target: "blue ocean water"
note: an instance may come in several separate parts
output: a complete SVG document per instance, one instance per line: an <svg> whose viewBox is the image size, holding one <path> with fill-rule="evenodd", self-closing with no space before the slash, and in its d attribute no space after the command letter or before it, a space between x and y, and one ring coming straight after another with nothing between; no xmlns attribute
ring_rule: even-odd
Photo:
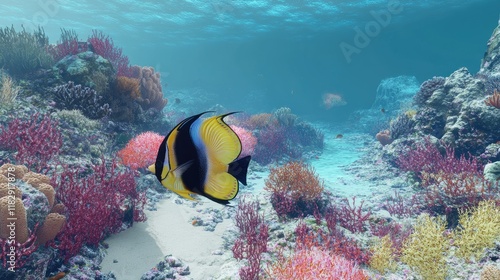
<svg viewBox="0 0 500 280"><path fill-rule="evenodd" d="M461 236L457 213L478 206L486 197L500 201L497 185L483 182L483 172L489 164L489 178L498 181L495 168L500 168L500 62L500 0L401 1L396 0L334 1L276 0L138 1L0 0L0 26L33 32L42 26L51 44L40 51L48 53L60 43L61 32L71 30L84 42L95 30L109 36L133 65L153 67L161 76L162 93L168 104L151 92L160 92L153 69L142 68L132 75L137 87L121 88L129 77L108 71L114 61L103 59L92 48L55 59L50 65L27 67L31 71L16 72L20 67L7 59L6 51L27 66L26 55L16 53L11 40L0 53L0 122L0 188L4 174L11 174L23 164L50 177L46 182L54 185L57 201L67 203L62 234L51 237L47 247L29 241L21 246L38 252L31 258L19 259L20 277L0 266L0 279L60 279L53 275L64 272L68 279L253 279L242 275L250 261L236 257L235 248L244 231L238 225L236 212L251 196L270 231L265 254L256 253L261 275L270 273L269 268L283 250L293 251L298 242L296 226L305 220L310 232L328 232L344 243L361 248L358 254L370 254L373 243L385 229L395 236L395 250L402 254L401 244L426 212L447 221L446 230L434 236ZM156 158L161 140L184 118L209 109L221 113L240 111L225 119L236 133L236 125L246 133L237 134L244 148L251 147L252 158L247 176L248 185L239 184L239 193L231 203L237 207L225 207L197 195L199 201L188 200L163 187L146 169ZM266 188L270 175L279 168L291 178L296 174L286 173L290 161L311 166L325 190L311 201L294 200ZM498 267L498 248L489 243L483 258L470 261L455 257L461 247L446 239L452 250L438 253L446 258L448 279L478 279L486 264ZM414 279L416 274L429 275L416 264L396 258L395 271L380 271L372 264L344 251L342 256L364 271L362 279ZM34 225L47 217L50 209L43 192L34 190L36 184L21 176L15 183L26 192L22 197L31 236L38 236ZM214 155L200 155L205 138L186 148L198 148L190 162ZM97 96L87 97L72 86L75 78ZM99 116L102 103L112 107L112 115ZM87 186L98 186L91 195L79 194ZM413 169L401 165L405 158L415 159ZM313 184L293 185L307 193ZM117 171L104 168L103 163L118 165ZM334 213L336 220L328 226L327 215ZM102 222L99 210L113 218ZM445 147L453 147L455 153L444 154ZM419 165L418 156L432 163ZM44 130L36 126L45 121ZM55 143L43 144L53 137ZM74 178L64 172L76 172ZM435 240L427 240L422 249ZM185 152L179 147L173 153ZM162 163L176 165L167 159Z"/></svg>
<svg viewBox="0 0 500 280"><path fill-rule="evenodd" d="M461 1L457 0L437 1L283 1L274 0L264 1L89 1L46 0L28 1L3 0L0 4L0 25L32 28L41 25L53 44L58 40L61 28L74 29L84 40L94 28L110 35L133 64L153 66L162 73L164 83L168 84L167 91L184 88L201 87L215 93L222 104L227 103L239 109L256 111L288 106L295 112L331 121L343 120L353 110L370 106L374 101L377 86L382 79L402 75L416 76L420 82L437 75L445 76L461 66L467 66L472 73L479 69L478 63L484 51L484 43L489 37L491 27L498 21L500 2L492 0ZM330 92L342 94L348 105L330 110L320 110L321 96ZM242 102L255 90L261 93L259 107L251 108ZM360 31L371 34L365 39L356 37ZM343 51L342 44L348 49Z"/></svg>

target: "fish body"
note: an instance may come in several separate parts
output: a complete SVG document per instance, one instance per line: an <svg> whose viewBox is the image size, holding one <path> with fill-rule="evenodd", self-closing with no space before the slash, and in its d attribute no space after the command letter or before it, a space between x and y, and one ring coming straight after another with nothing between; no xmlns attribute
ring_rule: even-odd
<svg viewBox="0 0 500 280"><path fill-rule="evenodd" d="M211 117L206 119L200 118L205 112L187 118L179 123L165 138L160 146L155 164L148 168L166 188L187 199L193 200L192 194L198 194L206 197L218 203L226 204L237 195L239 188L238 181L246 185L246 174L251 157L249 156L236 160L241 152L241 143L238 137L224 121L224 117L233 113Z"/></svg>

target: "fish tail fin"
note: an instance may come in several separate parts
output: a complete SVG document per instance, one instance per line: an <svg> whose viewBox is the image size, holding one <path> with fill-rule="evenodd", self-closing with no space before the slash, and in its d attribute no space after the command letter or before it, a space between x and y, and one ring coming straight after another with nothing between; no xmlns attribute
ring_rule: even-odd
<svg viewBox="0 0 500 280"><path fill-rule="evenodd" d="M249 155L232 162L228 165L228 173L232 175L234 177L244 185L246 186L247 184L247 180L246 180L249 163L251 159L251 156Z"/></svg>

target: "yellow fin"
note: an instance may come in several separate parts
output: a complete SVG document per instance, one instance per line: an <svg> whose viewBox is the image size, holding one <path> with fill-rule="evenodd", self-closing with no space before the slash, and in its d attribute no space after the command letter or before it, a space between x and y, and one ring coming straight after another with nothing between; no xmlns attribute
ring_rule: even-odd
<svg viewBox="0 0 500 280"><path fill-rule="evenodd" d="M237 194L239 189L238 187L238 183L237 179L233 177L233 176L226 172L219 172L221 173L209 174L208 179L204 187L205 193L215 198L223 200L230 200L234 198Z"/></svg>
<svg viewBox="0 0 500 280"><path fill-rule="evenodd" d="M224 164L228 164L238 157L241 151L241 143L237 135L232 130L223 120L224 115L220 116L215 116L204 120L200 128L200 136L206 148L207 158L211 161L217 161Z"/></svg>
<svg viewBox="0 0 500 280"><path fill-rule="evenodd" d="M186 189L180 177L174 179L176 180L170 185L166 188L185 198L191 200L195 200L194 198L189 195L192 193L192 192Z"/></svg>

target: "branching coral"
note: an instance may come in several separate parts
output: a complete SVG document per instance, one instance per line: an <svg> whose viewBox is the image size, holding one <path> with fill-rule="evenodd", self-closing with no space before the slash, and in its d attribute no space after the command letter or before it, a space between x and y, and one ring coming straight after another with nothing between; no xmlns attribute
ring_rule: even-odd
<svg viewBox="0 0 500 280"><path fill-rule="evenodd" d="M369 278L357 265L352 262L347 260L340 256L334 255L327 251L315 248L305 250L297 250L289 257L285 257L281 256L278 260L269 267L268 272L269 279L285 280L294 279L331 279L354 280L364 280Z"/></svg>
<svg viewBox="0 0 500 280"><path fill-rule="evenodd" d="M91 119L98 119L109 115L111 111L109 104L102 102L102 96L99 96L96 91L88 87L82 87L82 85L76 85L71 81L66 84L58 86L53 89L54 95L54 100L58 108L61 109L71 110L76 109L80 110L84 115Z"/></svg>
<svg viewBox="0 0 500 280"><path fill-rule="evenodd" d="M11 75L20 76L34 71L40 68L48 68L52 66L53 60L51 56L46 50L48 46L48 38L45 34L43 29L39 28L32 33L27 32L23 27L22 31L17 32L12 25L12 27L0 28L0 48L1 52L0 59L0 66L6 69Z"/></svg>
<svg viewBox="0 0 500 280"><path fill-rule="evenodd" d="M445 221L422 214L418 219L413 232L406 241L403 246L401 260L421 275L423 279L434 280L440 280L445 279L447 272L447 266L445 256L450 246L448 238L444 236L445 226Z"/></svg>
<svg viewBox="0 0 500 280"><path fill-rule="evenodd" d="M500 109L500 92L495 89L493 95L488 97L485 101L485 104L496 108L499 109Z"/></svg>
<svg viewBox="0 0 500 280"><path fill-rule="evenodd" d="M269 226L264 222L264 218L258 213L259 207L258 202L249 202L242 198L238 206L235 217L235 222L240 234L233 245L232 251L235 258L241 260L246 258L247 265L242 267L239 272L240 278L246 280L258 279L262 257L262 253L268 252L267 244L269 233Z"/></svg>
<svg viewBox="0 0 500 280"><path fill-rule="evenodd" d="M39 172L47 168L49 161L59 153L62 146L62 137L58 127L58 123L51 119L49 115L41 116L37 113L27 120L17 118L13 120L6 126L0 126L0 146L9 149L17 151L15 158L19 163L23 163L27 165L31 168L35 168Z"/></svg>
<svg viewBox="0 0 500 280"><path fill-rule="evenodd" d="M454 245L457 246L457 256L468 259L474 257L477 261L483 253L485 248L489 248L494 246L494 242L500 235L500 208L492 201L483 201L474 209L461 212L459 222L460 226L456 233L456 237Z"/></svg>
<svg viewBox="0 0 500 280"><path fill-rule="evenodd" d="M117 73L117 76L125 76L130 77L131 69L129 65L129 61L128 57L122 54L122 49L115 46L113 40L108 35L104 35L101 31L93 30L92 36L88 37L88 42L91 46L92 50L97 54L109 60L112 64Z"/></svg>
<svg viewBox="0 0 500 280"><path fill-rule="evenodd" d="M369 263L370 267L382 273L395 270L397 267L395 260L395 251L392 246L393 246L390 236L386 235L378 240L371 248L372 255Z"/></svg>
<svg viewBox="0 0 500 280"><path fill-rule="evenodd" d="M0 72L1 80L0 85L1 83L0 92L0 105L12 104L11 103L15 100L17 96L20 91L20 87L16 85L11 77L5 73L1 71Z"/></svg>
<svg viewBox="0 0 500 280"><path fill-rule="evenodd" d="M295 200L303 199L309 201L318 199L322 193L324 189L322 181L320 180L312 167L302 162L291 162L276 168L271 168L270 174L268 179L265 183L265 189L273 193L280 192L288 194Z"/></svg>
<svg viewBox="0 0 500 280"><path fill-rule="evenodd" d="M312 167L300 162L290 162L281 167L271 168L269 177L265 183L265 189L271 193L273 206L279 215L290 215L294 216L306 215L317 209L317 204L324 189L323 183L315 173Z"/></svg>
<svg viewBox="0 0 500 280"><path fill-rule="evenodd" d="M67 259L77 254L84 244L96 245L108 234L118 232L121 228L124 217L133 216L133 221L144 221L145 217L143 212L144 202L144 197L137 192L133 172L129 170L120 172L116 161L107 162L103 159L101 164L93 166L90 175L82 178L82 170L72 170L66 167L53 182L57 191L57 197L68 209L69 218L63 229L63 233L58 238L57 248L63 251L63 255Z"/></svg>

